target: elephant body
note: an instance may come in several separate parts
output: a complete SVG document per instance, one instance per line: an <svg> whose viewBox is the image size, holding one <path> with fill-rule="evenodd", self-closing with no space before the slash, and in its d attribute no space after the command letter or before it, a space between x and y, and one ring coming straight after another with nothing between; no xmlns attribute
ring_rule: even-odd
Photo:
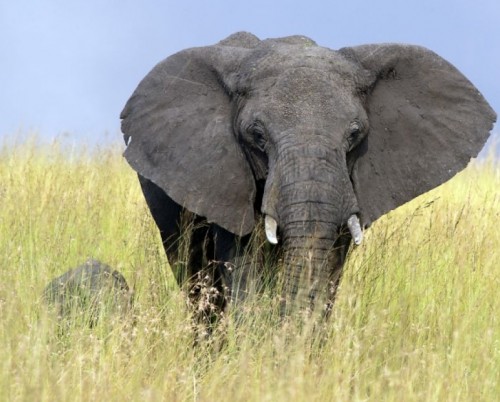
<svg viewBox="0 0 500 402"><path fill-rule="evenodd" d="M126 281L122 274L97 260L89 259L83 264L66 272L60 276L52 280L46 287L43 294L45 301L56 308L59 318L64 319L69 318L74 312L88 314L89 323L92 327L97 323L101 310L106 307L113 312L125 313L129 311L132 305L132 294Z"/></svg>
<svg viewBox="0 0 500 402"><path fill-rule="evenodd" d="M300 36L262 40L249 33L236 33L215 45L184 50L160 62L141 82L127 103L121 115L126 148L124 156L138 174L146 200L161 234L165 249L179 284L190 283L191 293L196 295L200 272L208 272L215 307L223 310L228 295L234 297L237 282L245 287L255 279L240 263L253 230L263 221L268 239L281 254L285 271L283 296L285 311L295 306L310 310L316 305L331 306L349 245L362 243L362 230L385 213L450 179L480 151L496 119L494 112L476 88L452 65L431 51L417 46L393 44L367 45L333 50L319 46L313 40ZM193 228L189 243L189 264L177 264L182 237L181 228L186 215Z"/></svg>

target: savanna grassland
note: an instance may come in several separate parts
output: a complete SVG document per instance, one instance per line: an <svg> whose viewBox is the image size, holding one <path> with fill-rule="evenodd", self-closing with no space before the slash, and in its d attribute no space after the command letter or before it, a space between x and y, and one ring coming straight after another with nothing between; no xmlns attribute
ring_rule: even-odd
<svg viewBox="0 0 500 402"><path fill-rule="evenodd" d="M351 252L331 320L321 327L302 321L279 322L276 312L276 297L268 291L238 314L238 326L229 318L224 334L215 333L211 343L192 347L193 337L186 304L171 275L157 232L144 201L135 175L122 158L120 145L84 151L52 145L38 145L34 141L4 144L0 151L0 401L436 401L492 401L500 399L500 166L491 160L474 163L450 182L380 219L365 234L365 243ZM135 293L135 307L126 319L103 315L97 326L91 329L76 317L63 331L40 297L45 286L54 277L91 257L102 260L122 272Z"/></svg>

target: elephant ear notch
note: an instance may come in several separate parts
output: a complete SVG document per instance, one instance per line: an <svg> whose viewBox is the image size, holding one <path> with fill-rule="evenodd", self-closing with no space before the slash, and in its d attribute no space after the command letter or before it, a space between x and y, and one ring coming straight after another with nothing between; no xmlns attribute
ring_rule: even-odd
<svg viewBox="0 0 500 402"><path fill-rule="evenodd" d="M127 146L124 156L134 170L160 187L178 204L238 235L248 234L254 226L254 208L255 186L249 165L233 134L232 119L232 108L229 95L223 83L222 63L229 57L237 58L239 49L234 47L238 38L229 39L226 44L209 47L189 49L176 54L159 63L140 83L121 113L122 129Z"/></svg>
<svg viewBox="0 0 500 402"><path fill-rule="evenodd" d="M451 64L436 54L424 48L410 45L384 44L345 48L339 51L346 57L360 64L375 77L372 87L366 92L366 105L370 126L368 136L355 152L357 160L353 172L353 180L358 199L363 224L368 225L382 215L450 179L467 165L472 157L477 156L487 139L496 119L495 113L477 89Z"/></svg>

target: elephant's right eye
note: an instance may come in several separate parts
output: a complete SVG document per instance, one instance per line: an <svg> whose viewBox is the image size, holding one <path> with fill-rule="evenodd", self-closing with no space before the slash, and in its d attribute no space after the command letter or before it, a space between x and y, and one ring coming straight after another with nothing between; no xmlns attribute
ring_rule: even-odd
<svg viewBox="0 0 500 402"><path fill-rule="evenodd" d="M262 125L258 123L254 123L248 127L247 131L250 135L254 143L260 151L265 151L267 143L267 137L264 129Z"/></svg>

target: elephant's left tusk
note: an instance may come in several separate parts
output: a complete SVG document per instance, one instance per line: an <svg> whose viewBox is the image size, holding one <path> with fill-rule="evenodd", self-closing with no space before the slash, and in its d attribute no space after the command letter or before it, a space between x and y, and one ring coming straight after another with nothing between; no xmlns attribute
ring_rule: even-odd
<svg viewBox="0 0 500 402"><path fill-rule="evenodd" d="M265 228L266 236L268 240L271 244L276 244L278 243L277 234L277 223L275 219L268 215L266 215L265 218Z"/></svg>
<svg viewBox="0 0 500 402"><path fill-rule="evenodd" d="M363 234L358 217L354 214L349 217L349 218L347 222L347 225L355 244L359 245L362 243L363 239Z"/></svg>

